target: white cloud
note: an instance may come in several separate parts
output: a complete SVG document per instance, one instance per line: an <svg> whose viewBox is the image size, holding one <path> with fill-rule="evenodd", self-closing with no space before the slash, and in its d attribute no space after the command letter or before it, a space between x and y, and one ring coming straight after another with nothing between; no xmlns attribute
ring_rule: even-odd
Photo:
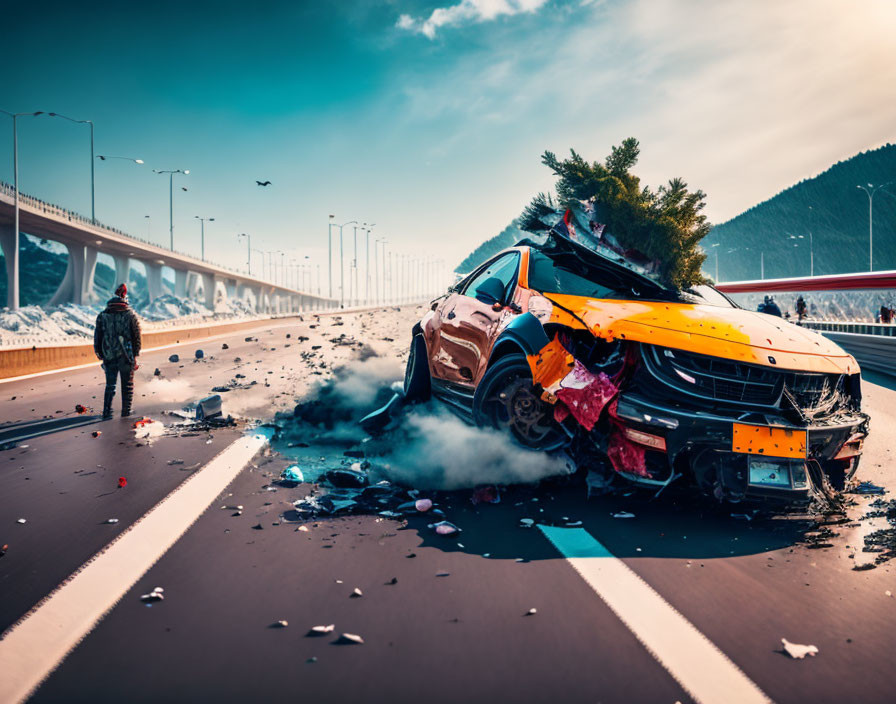
<svg viewBox="0 0 896 704"><path fill-rule="evenodd" d="M484 153L526 154L532 169L524 172L533 192L541 185L538 155L546 148L561 152L572 146L590 159L604 158L611 145L632 134L642 141L642 159L636 172L653 187L675 175L708 192L709 217L719 223L786 187L860 151L894 139L896 101L884 86L896 84L896 4L889 0L868 0L859 5L841 0L816 0L810 13L801 0L781 0L773 5L758 5L750 0L634 0L623 4L595 3L575 11L575 25L547 24L536 36L516 37L502 34L481 50L462 56L437 79L416 80L411 74L403 84L406 120L420 124L440 124L440 153L466 152L474 160ZM530 195L490 184L490 197L523 203Z"/></svg>
<svg viewBox="0 0 896 704"><path fill-rule="evenodd" d="M417 18L404 14L400 16L396 26L401 29L420 33L430 39L434 39L438 29L470 22L480 22L489 21L503 15L510 16L522 13L534 13L545 4L548 0L462 0L458 3L447 7L435 8L427 19Z"/></svg>

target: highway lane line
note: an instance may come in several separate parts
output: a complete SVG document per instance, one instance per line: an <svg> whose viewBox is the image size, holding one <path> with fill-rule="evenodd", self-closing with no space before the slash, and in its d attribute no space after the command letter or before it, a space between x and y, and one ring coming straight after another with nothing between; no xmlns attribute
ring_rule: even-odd
<svg viewBox="0 0 896 704"><path fill-rule="evenodd" d="M0 702L19 702L29 697L93 628L188 529L268 441L270 433L260 429L233 442L84 565L6 632L0 643Z"/></svg>
<svg viewBox="0 0 896 704"><path fill-rule="evenodd" d="M723 653L639 576L584 529L539 526L545 536L653 656L694 699L702 704L731 703L755 704L771 702L770 698Z"/></svg>

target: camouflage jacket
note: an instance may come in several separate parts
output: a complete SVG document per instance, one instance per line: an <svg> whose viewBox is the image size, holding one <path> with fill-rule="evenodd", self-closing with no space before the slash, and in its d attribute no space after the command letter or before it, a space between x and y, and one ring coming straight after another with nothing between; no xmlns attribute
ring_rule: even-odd
<svg viewBox="0 0 896 704"><path fill-rule="evenodd" d="M139 354L142 346L140 320L124 299L117 297L112 297L107 303L106 309L97 316L94 337L94 349L97 356L105 361L111 361L122 357L132 362Z"/></svg>

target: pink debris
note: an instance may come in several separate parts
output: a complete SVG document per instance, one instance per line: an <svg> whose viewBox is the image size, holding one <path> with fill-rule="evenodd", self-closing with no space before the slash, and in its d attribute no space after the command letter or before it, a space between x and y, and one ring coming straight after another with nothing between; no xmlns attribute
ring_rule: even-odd
<svg viewBox="0 0 896 704"><path fill-rule="evenodd" d="M425 512L430 510L433 506L433 502L429 499L420 499L415 502L415 507L417 511L421 512Z"/></svg>
<svg viewBox="0 0 896 704"><path fill-rule="evenodd" d="M618 388L604 372L595 375L576 359L574 367L561 382L561 388L554 393L557 399L562 402L577 421L587 430L592 430L606 405L616 395Z"/></svg>
<svg viewBox="0 0 896 704"><path fill-rule="evenodd" d="M610 436L607 455L615 471L633 474L642 477L651 478L646 466L645 448L628 440L620 429L614 428Z"/></svg>

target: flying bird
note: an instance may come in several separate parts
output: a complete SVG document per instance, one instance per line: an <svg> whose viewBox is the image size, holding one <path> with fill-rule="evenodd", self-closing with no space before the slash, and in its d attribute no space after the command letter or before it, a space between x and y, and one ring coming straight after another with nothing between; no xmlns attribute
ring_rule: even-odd
<svg viewBox="0 0 896 704"><path fill-rule="evenodd" d="M256 184L259 186L264 187L271 185L271 181L268 180L264 181L260 181L256 180Z"/></svg>

